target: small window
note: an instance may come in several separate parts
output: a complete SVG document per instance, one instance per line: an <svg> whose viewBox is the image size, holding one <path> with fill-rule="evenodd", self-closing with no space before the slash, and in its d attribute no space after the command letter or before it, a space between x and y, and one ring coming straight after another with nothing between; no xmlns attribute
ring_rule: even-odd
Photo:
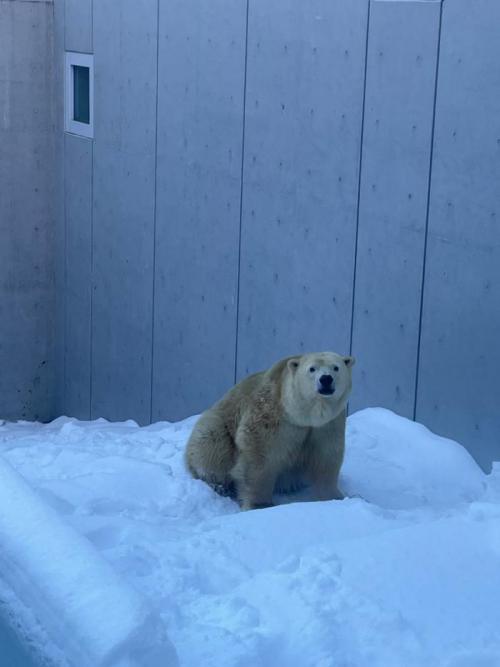
<svg viewBox="0 0 500 667"><path fill-rule="evenodd" d="M93 137L93 55L68 52L66 53L65 74L65 131L88 137Z"/></svg>

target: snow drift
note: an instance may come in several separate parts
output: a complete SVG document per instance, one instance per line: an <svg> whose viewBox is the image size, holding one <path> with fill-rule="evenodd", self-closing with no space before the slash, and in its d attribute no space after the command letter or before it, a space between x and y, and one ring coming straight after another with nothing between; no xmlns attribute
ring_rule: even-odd
<svg viewBox="0 0 500 667"><path fill-rule="evenodd" d="M39 653L58 655L70 665L77 667L137 667L156 667L161 664L175 664L175 655L160 621L148 608L140 596L121 580L112 567L98 553L90 542L64 523L50 507L43 503L11 466L0 458L0 570L2 574L3 589L9 591L17 609L17 620L27 637L31 637L29 623L36 620L48 643Z"/></svg>
<svg viewBox="0 0 500 667"><path fill-rule="evenodd" d="M423 667L499 667L500 651L500 466L485 476L462 447L386 410L372 409L353 414L348 420L347 455L340 482L350 497L343 501L307 502L307 492L275 499L282 504L270 509L241 513L231 500L217 496L204 483L190 479L184 468L182 454L195 418L175 424L161 423L140 429L135 423L80 422L64 418L47 425L19 423L0 426L0 452L37 492L36 502L25 504L25 488L18 501L10 501L10 518L0 520L1 539L11 540L6 561L41 583L32 591L11 573L6 576L19 599L28 596L35 607L43 597L52 609L67 609L65 620L100 660L124 637L133 637L132 627L141 628L132 639L140 644L151 630L146 614L153 613L153 628L166 628L182 666L247 667ZM55 620L59 663L76 650ZM48 614L32 621L30 633L40 645L50 623ZM87 581L74 576L89 558L96 575ZM32 515L25 528L13 525L16 511ZM28 523L37 534L38 547L31 551ZM58 543L61 549L56 568L52 545ZM4 488L0 504L13 494ZM107 627L116 615L118 626ZM43 521L33 520L42 511ZM15 595L8 606L15 608Z"/></svg>

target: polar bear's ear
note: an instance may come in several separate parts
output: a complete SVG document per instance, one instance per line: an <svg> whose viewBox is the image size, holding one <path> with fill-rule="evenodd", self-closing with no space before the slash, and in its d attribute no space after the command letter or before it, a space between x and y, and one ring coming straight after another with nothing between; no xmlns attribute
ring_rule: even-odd
<svg viewBox="0 0 500 667"><path fill-rule="evenodd" d="M350 367L354 366L356 359L355 361L355 357L351 356L347 356L345 357L344 358L344 362L346 366L350 368Z"/></svg>
<svg viewBox="0 0 500 667"><path fill-rule="evenodd" d="M292 358L288 360L287 365L288 369L292 371L292 372L296 370L298 368L300 359L296 357L297 358Z"/></svg>

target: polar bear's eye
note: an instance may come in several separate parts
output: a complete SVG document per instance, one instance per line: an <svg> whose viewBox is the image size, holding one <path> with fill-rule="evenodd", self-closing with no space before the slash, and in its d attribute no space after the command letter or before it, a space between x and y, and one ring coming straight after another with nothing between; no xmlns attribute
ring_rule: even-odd
<svg viewBox="0 0 500 667"><path fill-rule="evenodd" d="M310 367L309 371L312 373L316 371L315 367Z"/></svg>
<svg viewBox="0 0 500 667"><path fill-rule="evenodd" d="M339 371L339 367L338 366L334 366L334 371L337 372Z"/></svg>

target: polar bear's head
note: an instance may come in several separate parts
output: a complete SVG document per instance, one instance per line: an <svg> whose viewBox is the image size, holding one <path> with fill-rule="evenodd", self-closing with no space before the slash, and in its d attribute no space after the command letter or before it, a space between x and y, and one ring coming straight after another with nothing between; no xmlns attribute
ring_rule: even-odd
<svg viewBox="0 0 500 667"><path fill-rule="evenodd" d="M322 352L302 355L288 359L287 364L284 393L285 408L290 417L296 422L304 426L317 426L326 423L337 416L345 406L352 386L352 370L355 360L353 356L343 356L333 352Z"/></svg>

